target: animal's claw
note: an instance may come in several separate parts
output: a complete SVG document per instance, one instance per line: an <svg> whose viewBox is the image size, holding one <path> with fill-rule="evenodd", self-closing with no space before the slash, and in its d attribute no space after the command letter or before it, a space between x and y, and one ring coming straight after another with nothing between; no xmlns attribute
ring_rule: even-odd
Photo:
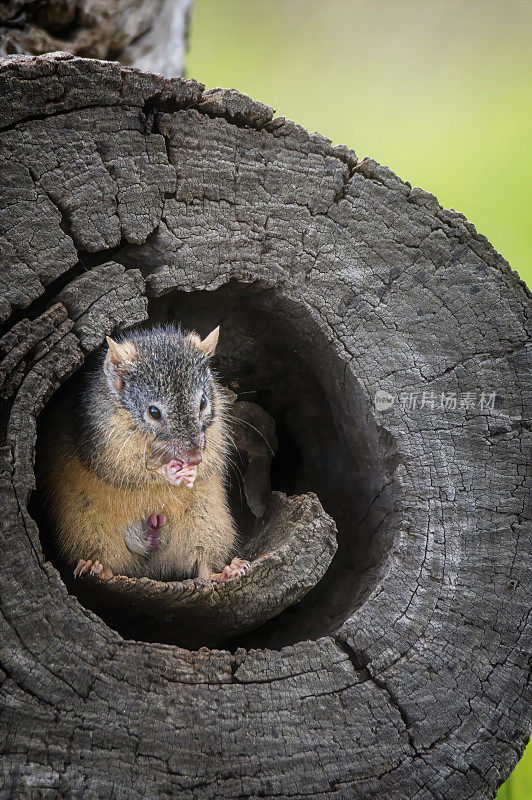
<svg viewBox="0 0 532 800"><path fill-rule="evenodd" d="M218 583L222 583L235 578L244 576L250 570L250 562L246 560L238 558L234 558L229 565L226 565L220 573L214 574L210 577L212 581Z"/></svg>
<svg viewBox="0 0 532 800"><path fill-rule="evenodd" d="M103 570L104 569L103 564L97 560L95 561L94 561L92 566L90 570L90 574L95 576L100 577Z"/></svg>
<svg viewBox="0 0 532 800"><path fill-rule="evenodd" d="M83 574L88 573L92 566L92 560L86 560L80 559L74 571L74 577L77 578Z"/></svg>
<svg viewBox="0 0 532 800"><path fill-rule="evenodd" d="M74 571L74 578L77 578L84 574L88 574L97 577L101 580L106 580L114 576L111 570L105 568L99 560L88 560L80 559Z"/></svg>

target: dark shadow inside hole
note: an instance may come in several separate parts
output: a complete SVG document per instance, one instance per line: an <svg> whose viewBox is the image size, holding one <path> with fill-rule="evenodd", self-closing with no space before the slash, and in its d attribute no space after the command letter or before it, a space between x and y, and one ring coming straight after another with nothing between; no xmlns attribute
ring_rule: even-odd
<svg viewBox="0 0 532 800"><path fill-rule="evenodd" d="M343 358L334 350L329 333L322 328L309 308L304 304L281 297L279 291L256 284L228 283L214 291L172 292L150 302L148 327L156 323L177 322L204 335L220 323L221 333L215 366L222 383L231 387L240 398L257 402L274 418L280 447L271 467L272 488L292 495L315 491L326 511L335 519L338 529L338 551L324 578L298 605L290 608L260 628L224 643L230 650L238 646L278 648L300 640L313 639L336 630L351 613L356 610L379 581L393 543L392 513L396 501L393 474L397 461L395 443L389 435L378 427L365 395ZM150 631L141 623L124 626L123 621L107 614L103 619L127 638L151 641ZM35 501L31 509L41 528L46 555L55 560L46 536L46 526ZM236 506L237 491L232 492L234 511L245 538L247 521ZM177 631L163 640L182 645ZM71 391L80 376L75 376L60 391ZM235 489L237 477L233 472L229 477Z"/></svg>
<svg viewBox="0 0 532 800"><path fill-rule="evenodd" d="M281 297L278 291L256 284L227 283L215 291L173 292L149 303L150 322L178 321L204 335L219 323L222 327L216 367L223 383L238 382L237 397L254 399L274 418L280 447L271 467L272 489L291 494L316 492L325 510L337 521L339 549L327 573L305 599L260 628L233 641L230 646L278 648L300 640L313 639L333 631L362 603L380 579L393 543L392 516L396 500L393 476L398 460L394 438L378 427L362 388L331 343L331 337L318 323L308 306Z"/></svg>

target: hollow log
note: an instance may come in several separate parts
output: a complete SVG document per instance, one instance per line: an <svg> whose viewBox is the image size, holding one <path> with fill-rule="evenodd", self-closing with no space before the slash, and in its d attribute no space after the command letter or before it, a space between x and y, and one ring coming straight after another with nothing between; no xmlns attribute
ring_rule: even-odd
<svg viewBox="0 0 532 800"><path fill-rule="evenodd" d="M2 798L307 798L416 800L493 797L529 741L531 717L527 681L531 642L529 486L530 405L529 292L506 262L460 213L442 209L435 197L402 181L387 168L279 117L270 108L232 90L205 91L200 84L61 54L5 59L0 66L4 109L0 143L3 188L0 211L2 266L0 391L2 395L0 633ZM49 554L34 470L42 415L87 367L107 333L148 322L177 320L204 333L221 322L219 375L240 398L258 403L275 421L279 450L271 465L271 488L292 498L313 492L338 529L338 551L310 591L265 624L236 632L224 645L194 648L146 640L134 629L126 635L70 592ZM276 568L272 561L257 594L275 586ZM296 527L281 521L277 542L284 542Z"/></svg>

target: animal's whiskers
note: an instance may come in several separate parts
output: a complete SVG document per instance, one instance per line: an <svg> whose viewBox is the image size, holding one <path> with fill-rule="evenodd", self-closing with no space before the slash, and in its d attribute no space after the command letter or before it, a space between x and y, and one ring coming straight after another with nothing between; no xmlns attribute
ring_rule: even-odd
<svg viewBox="0 0 532 800"><path fill-rule="evenodd" d="M231 420L232 421L239 423L243 425L246 425L251 428L258 433L260 437L264 440L273 457L275 457L275 453L270 444L266 438L261 431L257 429L254 425L237 417L232 417Z"/></svg>

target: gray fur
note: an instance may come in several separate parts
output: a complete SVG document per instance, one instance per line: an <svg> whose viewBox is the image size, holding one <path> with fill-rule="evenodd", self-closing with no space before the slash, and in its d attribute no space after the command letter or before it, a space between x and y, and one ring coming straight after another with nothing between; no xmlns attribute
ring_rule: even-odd
<svg viewBox="0 0 532 800"><path fill-rule="evenodd" d="M136 351L135 359L124 375L123 389L117 393L102 368L91 376L88 389L91 396L91 402L83 404L80 446L86 460L94 469L99 470L94 454L104 443L112 418L121 407L132 415L136 427L145 434L154 436L153 452L163 457L185 460L188 451L204 449L207 430L214 421L217 411L215 383L208 359L201 351L188 331L171 325L145 330L138 330L121 337L121 342L132 342ZM160 420L152 420L146 412L152 404L163 412ZM200 400L203 393L208 401L205 409L200 411Z"/></svg>

